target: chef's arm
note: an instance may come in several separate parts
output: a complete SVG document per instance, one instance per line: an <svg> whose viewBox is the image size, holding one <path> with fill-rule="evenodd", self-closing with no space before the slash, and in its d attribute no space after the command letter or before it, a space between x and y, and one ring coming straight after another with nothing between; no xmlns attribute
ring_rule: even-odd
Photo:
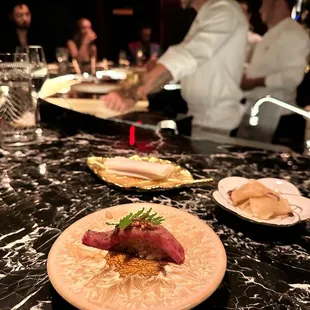
<svg viewBox="0 0 310 310"><path fill-rule="evenodd" d="M204 14L203 18L199 20L200 25L197 25L197 29L193 34L189 34L183 42L177 45L170 47L166 53L159 59L158 63L162 64L171 72L174 81L178 81L187 76L193 73L198 69L200 65L210 60L216 53L230 38L237 29L237 20L228 17L231 16L230 9L225 4L221 3Z"/></svg>
<svg viewBox="0 0 310 310"><path fill-rule="evenodd" d="M225 43L230 39L234 32L238 30L238 21L231 16L231 7L221 1L220 3L207 11L203 15L197 23L196 30L191 32L181 44L170 47L166 53L160 58L154 69L147 73L140 83L130 88L119 91L118 94L113 93L102 98L108 108L121 111L133 106L135 102L146 97L147 95L160 90L163 85L172 80L178 81L193 73L204 63L210 60Z"/></svg>
<svg viewBox="0 0 310 310"><path fill-rule="evenodd" d="M125 111L133 107L137 101L141 99L145 99L147 95L160 90L162 85L166 84L168 82L172 79L172 75L169 71L164 65L158 64L151 72L147 73L145 77L138 83L130 87L129 88L125 87L102 97L101 98L107 108L120 112Z"/></svg>
<svg viewBox="0 0 310 310"><path fill-rule="evenodd" d="M154 93L160 91L162 86L169 82L173 79L171 72L163 65L161 64L157 64L154 69L146 74L142 82L137 91L137 95L139 98L143 98L147 96L149 94Z"/></svg>
<svg viewBox="0 0 310 310"><path fill-rule="evenodd" d="M165 66L161 64L157 64L152 71L146 73L144 77L136 84L128 88L121 89L116 92L121 96L126 99L130 99L136 101L143 99L149 94L161 91L161 87L173 79L171 74Z"/></svg>
<svg viewBox="0 0 310 310"><path fill-rule="evenodd" d="M166 53L160 58L155 68L148 73L136 92L137 96L135 99L140 98L160 90L160 87L171 80L178 81L196 71L200 65L211 59L216 52L221 48L236 30L237 26L237 21L232 18L228 18L231 14L230 9L227 5L221 3L210 10L204 15L203 20L195 32L181 43L177 45L170 47Z"/></svg>

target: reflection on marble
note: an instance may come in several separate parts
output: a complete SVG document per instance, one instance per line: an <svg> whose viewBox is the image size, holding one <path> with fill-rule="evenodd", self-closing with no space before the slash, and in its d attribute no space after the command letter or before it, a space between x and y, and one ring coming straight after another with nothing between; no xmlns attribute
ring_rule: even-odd
<svg viewBox="0 0 310 310"><path fill-rule="evenodd" d="M227 273L222 284L212 297L196 309L310 309L310 223L287 229L265 227L246 222L217 207L211 196L214 186L146 195L124 192L107 186L91 174L86 165L86 157L91 156L103 156L143 154L153 155L174 161L190 170L195 178L213 177L216 181L227 176L239 176L256 178L271 177L283 178L295 184L304 196L310 197L310 159L241 147L236 147L203 141L192 142L178 137L163 137L142 128L137 128L135 146L129 146L129 126L95 119L66 112L66 116L58 117L49 112L52 122L45 116L47 127L44 132L48 137L42 145L20 150L0 151L0 309L74 309L60 298L50 285L46 271L46 259L52 244L63 230L77 220L94 211L110 206L131 202L149 202L165 204L184 209L198 216L209 224L220 237L227 251L228 261Z"/></svg>

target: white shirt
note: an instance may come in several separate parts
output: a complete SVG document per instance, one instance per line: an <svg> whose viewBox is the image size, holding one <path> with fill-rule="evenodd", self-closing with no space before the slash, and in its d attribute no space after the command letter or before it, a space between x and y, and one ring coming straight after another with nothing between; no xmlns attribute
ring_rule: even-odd
<svg viewBox="0 0 310 310"><path fill-rule="evenodd" d="M256 47L251 61L247 70L247 74L249 78L266 77L266 87L259 87L245 93L248 100L255 101L267 95L270 95L291 104L295 104L296 98L296 89L301 82L304 76L304 71L307 65L307 60L310 50L310 45L309 38L303 27L291 18L287 18L272 28L263 36L263 40Z"/></svg>
<svg viewBox="0 0 310 310"><path fill-rule="evenodd" d="M260 121L258 127L249 127L248 123L249 121L250 110L254 103L261 98L270 95L285 102L296 105L296 91L304 76L304 71L307 64L307 57L310 51L310 45L309 38L302 26L290 18L287 18L282 21L272 28L263 36L263 40L255 48L252 59L247 70L247 74L249 78L265 77L265 81L266 87L259 87L244 93L248 101L247 114L242 123L240 130L240 137L254 139L266 142L271 142L274 133L276 129L281 116L285 114L290 114L290 112L274 105L267 103L261 106L259 117Z"/></svg>
<svg viewBox="0 0 310 310"><path fill-rule="evenodd" d="M232 130L238 126L245 108L240 104L243 94L239 87L243 71L247 40L248 23L239 5L234 0L208 0L199 11L185 39L181 44L170 47L166 53L160 58L159 63L163 64L170 72L176 81L181 80L183 98L187 101L190 114L194 116L193 124L218 129Z"/></svg>

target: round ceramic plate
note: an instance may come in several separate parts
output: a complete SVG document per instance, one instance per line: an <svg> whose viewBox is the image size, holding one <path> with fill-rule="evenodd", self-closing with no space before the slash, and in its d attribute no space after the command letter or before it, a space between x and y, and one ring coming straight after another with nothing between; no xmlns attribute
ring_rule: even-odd
<svg viewBox="0 0 310 310"><path fill-rule="evenodd" d="M285 180L272 178L259 179L258 181L272 190L275 190L279 192L283 198L287 199L293 211L293 216L289 216L285 218L276 218L268 220L264 220L254 217L243 210L233 205L228 194L230 191L240 187L248 182L248 179L240 177L228 177L220 181L218 185L218 191L213 192L213 197L220 206L246 220L256 223L270 226L285 227L293 226L299 223L309 221L310 219L310 199L302 197L296 186Z"/></svg>
<svg viewBox="0 0 310 310"><path fill-rule="evenodd" d="M107 309L113 310L126 309L136 310L149 309L172 310L191 309L205 300L215 291L220 284L225 274L227 260L225 250L219 238L207 224L196 217L184 211L161 205L144 203L122 205L101 210L85 217L72 225L59 236L49 253L47 265L48 273L51 283L60 295L71 304L80 309L102 310ZM106 224L112 213L113 220L117 221L125 216L130 212L137 212L143 208L151 208L166 220L161 224L170 231L183 246L185 251L185 261L181 266L169 262L157 275L145 276L136 275L137 271L133 271L134 275L123 277L108 264L106 259L108 252L84 246L81 242L81 238L87 230L108 231L112 228ZM138 268L144 268L142 263Z"/></svg>
<svg viewBox="0 0 310 310"><path fill-rule="evenodd" d="M74 85L70 88L75 91L81 93L86 93L101 94L105 94L115 90L119 88L119 85L115 84L107 83L102 83L98 84L92 83L82 83Z"/></svg>
<svg viewBox="0 0 310 310"><path fill-rule="evenodd" d="M167 160L160 159L156 157L142 157L135 155L128 158L133 160L164 164L170 164L174 165L174 171L168 179L156 181L150 180L141 179L133 177L125 176L120 176L107 172L107 167L103 164L110 158L96 157L89 157L87 161L87 165L94 174L104 181L109 184L125 190L136 191L159 191L179 189L184 187L201 186L212 183L214 179L202 179L194 180L191 173L186 169L178 165Z"/></svg>

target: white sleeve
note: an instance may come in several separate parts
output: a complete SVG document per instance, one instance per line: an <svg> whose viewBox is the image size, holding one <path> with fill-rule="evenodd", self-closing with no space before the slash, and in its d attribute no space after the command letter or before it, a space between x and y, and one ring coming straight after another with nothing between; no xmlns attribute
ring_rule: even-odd
<svg viewBox="0 0 310 310"><path fill-rule="evenodd" d="M199 65L209 60L233 34L237 27L238 23L233 13L231 7L224 3L220 3L205 11L203 16L199 16L199 21L195 20L193 27L197 27L189 37L188 35L183 42L177 45L170 47L164 55L160 58L158 62L164 65L172 75L175 81L181 80L182 78L195 72Z"/></svg>
<svg viewBox="0 0 310 310"><path fill-rule="evenodd" d="M304 76L304 71L307 65L307 58L309 54L310 48L310 42L307 36L304 37L304 40L300 40L300 36L295 35L293 33L289 34L286 34L286 44L290 46L289 49L288 46L282 48L282 52L279 61L282 65L279 71L274 73L267 76L265 80L266 87L272 88L291 89L296 89L301 82Z"/></svg>

